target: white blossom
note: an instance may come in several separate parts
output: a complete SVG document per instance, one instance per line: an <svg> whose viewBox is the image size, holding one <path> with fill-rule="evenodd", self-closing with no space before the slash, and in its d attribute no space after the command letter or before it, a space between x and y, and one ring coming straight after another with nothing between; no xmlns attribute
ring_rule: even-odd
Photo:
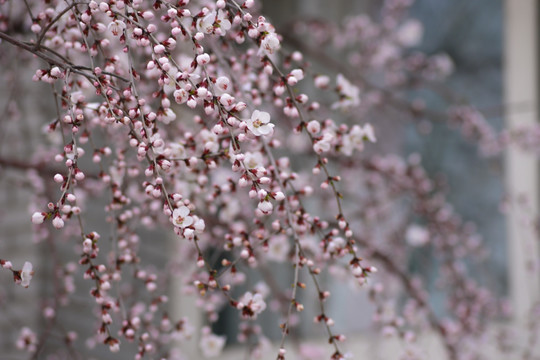
<svg viewBox="0 0 540 360"><path fill-rule="evenodd" d="M119 20L115 20L110 23L109 22L108 28L111 33L115 36L119 36L126 27L126 25L123 21Z"/></svg>
<svg viewBox="0 0 540 360"><path fill-rule="evenodd" d="M270 55L280 48L280 42L277 36L273 33L268 33L270 34L265 35L261 42L259 51L259 55L263 54Z"/></svg>
<svg viewBox="0 0 540 360"><path fill-rule="evenodd" d="M21 278L21 286L28 288L29 285L34 273L32 263L31 263L27 261L24 264L20 274Z"/></svg>
<svg viewBox="0 0 540 360"><path fill-rule="evenodd" d="M276 236L272 236L268 242L268 249L267 258L277 262L281 262L285 261L290 250L290 245L288 241L286 236L280 235Z"/></svg>
<svg viewBox="0 0 540 360"><path fill-rule="evenodd" d="M23 327L15 344L18 349L25 350L29 352L34 352L36 349L37 341L37 337L35 333L29 328L27 327Z"/></svg>
<svg viewBox="0 0 540 360"><path fill-rule="evenodd" d="M342 108L347 108L360 105L359 88L351 84L342 74L338 74L336 78L337 90L340 96L339 101L333 104L332 107L333 109Z"/></svg>
<svg viewBox="0 0 540 360"><path fill-rule="evenodd" d="M247 152L245 153L244 162L245 166L249 169L255 169L263 166L264 158L262 154L263 153L256 151L258 152Z"/></svg>
<svg viewBox="0 0 540 360"><path fill-rule="evenodd" d="M173 211L172 217L172 221L175 226L182 228L192 225L194 221L193 217L189 216L190 212L189 208L185 206L181 206Z"/></svg>
<svg viewBox="0 0 540 360"><path fill-rule="evenodd" d="M341 150L345 155L350 156L355 149L361 151L364 147L364 141L376 142L376 140L373 128L370 124L367 124L363 127L358 125L354 125L349 132L343 136L342 146Z"/></svg>
<svg viewBox="0 0 540 360"><path fill-rule="evenodd" d="M225 344L226 338L223 336L218 336L214 334L210 333L209 334L205 334L201 337L200 344L200 348L205 358L210 358L217 357L220 355Z"/></svg>
<svg viewBox="0 0 540 360"><path fill-rule="evenodd" d="M272 213L273 207L272 203L269 201L260 201L258 205L258 209L262 211L263 214L268 214Z"/></svg>
<svg viewBox="0 0 540 360"><path fill-rule="evenodd" d="M41 212L35 212L32 216L32 223L35 224L42 224L45 218L45 214Z"/></svg>
<svg viewBox="0 0 540 360"><path fill-rule="evenodd" d="M258 315L263 312L266 308L266 304L264 300L262 295L258 293L254 294L250 292L246 292L239 301L237 308L242 311L242 316L246 318L256 319Z"/></svg>
<svg viewBox="0 0 540 360"><path fill-rule="evenodd" d="M255 110L252 115L251 118L246 121L248 129L256 136L266 135L271 134L273 130L274 124L270 123L270 114L263 111Z"/></svg>
<svg viewBox="0 0 540 360"><path fill-rule="evenodd" d="M209 34L213 33L214 29L214 23L216 19L216 12L212 11L205 16L197 20L197 29L202 32L208 34Z"/></svg>

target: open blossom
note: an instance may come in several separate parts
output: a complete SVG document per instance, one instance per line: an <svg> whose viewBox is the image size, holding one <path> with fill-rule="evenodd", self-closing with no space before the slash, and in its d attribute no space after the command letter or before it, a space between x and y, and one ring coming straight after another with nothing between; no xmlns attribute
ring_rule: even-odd
<svg viewBox="0 0 540 360"><path fill-rule="evenodd" d="M364 139L374 143L376 142L376 139L373 127L372 125L368 123L369 124L364 125L363 130L364 135Z"/></svg>
<svg viewBox="0 0 540 360"><path fill-rule="evenodd" d="M334 109L341 108L343 109L360 105L359 91L360 92L358 87L351 84L342 74L338 74L336 79L337 89L340 96L339 101L333 104L332 107Z"/></svg>
<svg viewBox="0 0 540 360"><path fill-rule="evenodd" d="M332 142L334 138L333 134L329 133L324 133L321 139L320 139L314 143L313 148L316 153L319 154L330 151L330 150L332 146Z"/></svg>
<svg viewBox="0 0 540 360"><path fill-rule="evenodd" d="M263 166L264 160L262 153L257 151L258 152L247 152L245 153L244 162L245 166L249 169L255 169Z"/></svg>
<svg viewBox="0 0 540 360"><path fill-rule="evenodd" d="M275 33L270 33L266 35L265 35L261 42L259 51L259 55L264 54L268 55L272 54L280 48L280 42L278 38Z"/></svg>
<svg viewBox="0 0 540 360"><path fill-rule="evenodd" d="M16 346L18 349L25 350L29 352L34 352L36 349L37 341L37 337L35 333L29 328L27 327L23 327L16 342Z"/></svg>
<svg viewBox="0 0 540 360"><path fill-rule="evenodd" d="M109 22L108 28L113 35L116 36L120 35L125 28L126 28L126 24L123 21L119 20L115 20L110 23Z"/></svg>
<svg viewBox="0 0 540 360"><path fill-rule="evenodd" d="M364 145L364 141L376 142L376 140L373 128L370 124L367 124L363 127L358 125L354 125L349 132L343 136L343 144L341 150L345 155L350 156L355 149L360 151L363 150Z"/></svg>
<svg viewBox="0 0 540 360"><path fill-rule="evenodd" d="M173 158L177 159L181 159L186 157L186 151L184 145L180 143L174 143L174 142L169 144L170 150L170 156Z"/></svg>
<svg viewBox="0 0 540 360"><path fill-rule="evenodd" d="M211 34L213 32L214 28L214 24L216 16L216 12L210 12L205 16L197 20L197 29L202 32L207 34Z"/></svg>
<svg viewBox="0 0 540 360"><path fill-rule="evenodd" d="M269 240L268 245L268 249L267 258L277 262L281 262L285 261L290 250L290 245L288 241L286 236L278 235L279 236L274 236Z"/></svg>
<svg viewBox="0 0 540 360"><path fill-rule="evenodd" d="M219 35L224 35L231 27L231 23L228 18L226 12L220 9L217 13L213 11L209 13L205 16L197 20L197 28L200 32L204 33L209 34L215 33Z"/></svg>
<svg viewBox="0 0 540 360"><path fill-rule="evenodd" d="M207 129L202 129L199 135L201 139L204 144L204 149L205 149L213 153L218 151L219 149L219 139L217 135L213 132Z"/></svg>
<svg viewBox="0 0 540 360"><path fill-rule="evenodd" d="M220 355L225 344L226 338L223 336L218 336L209 332L208 328L208 333L204 333L204 328L203 330L203 335L200 341L200 348L205 358L210 358L217 357Z"/></svg>
<svg viewBox="0 0 540 360"><path fill-rule="evenodd" d="M215 25L216 27L216 31L215 29L216 34L222 35L223 36L227 30L228 31L231 27L231 23L228 18L227 13L222 10L219 10L217 16Z"/></svg>
<svg viewBox="0 0 540 360"><path fill-rule="evenodd" d="M273 130L274 124L270 123L270 114L263 111L255 110L252 115L251 118L246 121L248 129L256 136L266 135L271 134Z"/></svg>
<svg viewBox="0 0 540 360"><path fill-rule="evenodd" d="M33 269L33 265L29 262L25 262L21 271L21 286L28 288L29 285L34 273Z"/></svg>
<svg viewBox="0 0 540 360"><path fill-rule="evenodd" d="M185 206L181 206L173 211L172 220L173 224L178 227L183 228L189 226L194 223L193 217L189 216L190 212L189 208Z"/></svg>
<svg viewBox="0 0 540 360"><path fill-rule="evenodd" d="M266 304L264 300L262 295L258 293L254 294L250 292L246 292L240 300L237 306L238 310L242 310L242 317L256 319L258 314L262 313L266 308Z"/></svg>

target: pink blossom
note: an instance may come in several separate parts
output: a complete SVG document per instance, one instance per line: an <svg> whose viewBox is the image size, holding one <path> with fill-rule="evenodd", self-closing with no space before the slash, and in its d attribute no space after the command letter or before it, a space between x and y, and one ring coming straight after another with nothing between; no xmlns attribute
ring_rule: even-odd
<svg viewBox="0 0 540 360"><path fill-rule="evenodd" d="M46 214L45 214L42 212L35 212L32 216L32 223L35 224L41 224L43 223L45 218L46 218Z"/></svg>
<svg viewBox="0 0 540 360"><path fill-rule="evenodd" d="M261 43L259 51L259 55L270 55L272 54L280 48L280 42L277 36L273 33L268 33L270 34L265 35L261 42Z"/></svg>
<svg viewBox="0 0 540 360"><path fill-rule="evenodd" d="M246 121L248 129L256 136L267 135L271 134L273 131L274 124L270 123L270 114L263 111L255 110L252 114L251 118Z"/></svg>
<svg viewBox="0 0 540 360"><path fill-rule="evenodd" d="M190 212L189 208L185 206L182 206L174 210L172 216L172 221L175 226L182 228L184 228L193 224L193 217L189 216Z"/></svg>
<svg viewBox="0 0 540 360"><path fill-rule="evenodd" d="M273 207L272 203L269 201L260 201L258 205L258 209L264 214L268 214L272 213Z"/></svg>
<svg viewBox="0 0 540 360"><path fill-rule="evenodd" d="M263 312L266 308L266 304L261 294L257 293L254 294L250 292L246 292L239 301L237 308L242 311L242 316L246 318L256 319L259 314Z"/></svg>
<svg viewBox="0 0 540 360"><path fill-rule="evenodd" d="M221 353L225 344L226 338L223 336L218 336L209 332L209 329L205 332L203 328L203 334L200 341L199 346L205 358L211 358L218 357Z"/></svg>
<svg viewBox="0 0 540 360"><path fill-rule="evenodd" d="M28 288L29 285L34 273L32 263L28 262L25 262L21 271L21 286Z"/></svg>

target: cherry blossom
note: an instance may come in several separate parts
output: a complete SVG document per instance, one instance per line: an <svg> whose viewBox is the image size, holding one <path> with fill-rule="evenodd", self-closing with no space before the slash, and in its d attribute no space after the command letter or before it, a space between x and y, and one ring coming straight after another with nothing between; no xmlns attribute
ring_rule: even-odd
<svg viewBox="0 0 540 360"><path fill-rule="evenodd" d="M263 37L260 46L259 54L263 54L270 55L272 54L280 48L280 41L278 37L273 33L269 33Z"/></svg>
<svg viewBox="0 0 540 360"><path fill-rule="evenodd" d="M172 216L172 221L174 225L181 228L185 228L193 224L194 220L192 216L189 216L190 212L189 208L185 206L181 206L173 211Z"/></svg>
<svg viewBox="0 0 540 360"><path fill-rule="evenodd" d="M270 114L263 111L255 110L252 114L251 118L246 121L247 127L255 136L268 135L272 133L273 131L274 124L270 123Z"/></svg>
<svg viewBox="0 0 540 360"><path fill-rule="evenodd" d="M22 193L30 211L26 216L41 258L51 269L35 279L30 261L17 271L9 260L0 260L1 272L12 275L14 282L27 288L32 280L55 285L30 305L44 324L36 333L26 327L30 314L13 323L21 324L19 337L6 345L30 352L29 357L65 358L66 353L89 357L85 345L135 358L185 358L189 342L198 342L203 357L220 357L229 339L212 332L229 306L241 322L237 341L249 347L246 357L271 356L284 359L294 338L304 357L318 357L320 350L305 348L302 327L313 319L326 335L333 359L347 358L341 343L347 338L334 329L335 304L327 301L343 281L373 303L367 310L376 328L405 342L404 351L416 355L413 340L419 330L436 334L450 359L476 358L476 341L487 338L485 323L498 318L499 298L478 282L470 265L488 254L475 227L459 215L447 198L446 183L423 167L421 156L389 151L395 155L383 155L375 142L387 147L392 135L384 125L409 122L428 130L434 121L426 99L409 100L413 94L440 88L455 66L448 55L410 52L422 38L422 25L406 16L412 1L385 0L378 17L351 14L339 24L299 19L283 38L255 0L103 1L0 1L0 49L6 95L6 115L10 135L19 136L0 158L11 192ZM513 142L533 153L540 148L537 128L514 129L501 133L472 105L451 106L436 122L447 122L468 140L477 143L483 155L495 156ZM46 84L38 93L46 92L51 108L28 117L25 77ZM429 278L408 271L411 247L436 258ZM453 289L442 315L432 309L432 283ZM73 329L62 320L74 304L88 315ZM193 297L193 314L177 314L177 297ZM268 307L280 322L253 321ZM153 253L144 251L149 240L162 237L167 232L170 243L152 241ZM208 326L198 328L185 317L196 315ZM287 276L275 280L277 265ZM19 304L6 302L7 311ZM268 338L278 330L281 339Z"/></svg>
<svg viewBox="0 0 540 360"><path fill-rule="evenodd" d="M344 109L357 106L360 104L360 96L359 98L360 91L358 87L354 85L342 74L338 74L336 78L336 82L337 90L340 96L339 101L334 103L331 107L335 109L339 108Z"/></svg>
<svg viewBox="0 0 540 360"><path fill-rule="evenodd" d="M21 286L28 288L29 286L34 273L32 263L28 262L25 262L21 271Z"/></svg>
<svg viewBox="0 0 540 360"><path fill-rule="evenodd" d="M41 212L35 212L32 216L32 223L37 224L42 224L44 221L47 215Z"/></svg>
<svg viewBox="0 0 540 360"><path fill-rule="evenodd" d="M256 319L259 314L263 312L266 308L266 304L261 294L257 293L254 294L250 292L246 292L240 299L237 305L237 308L242 311L242 316L247 318Z"/></svg>
<svg viewBox="0 0 540 360"><path fill-rule="evenodd" d="M364 141L376 142L376 140L373 128L370 124L367 124L363 127L355 124L347 134L343 135L343 143L341 151L347 156L351 156L354 149L361 151L364 147Z"/></svg>
<svg viewBox="0 0 540 360"><path fill-rule="evenodd" d="M36 350L37 341L37 337L35 333L29 328L27 327L23 327L16 342L16 345L18 349L25 350L28 352L32 352Z"/></svg>
<svg viewBox="0 0 540 360"><path fill-rule="evenodd" d="M219 336L212 334L208 328L203 328L202 334L199 345L204 357L207 358L213 358L218 357L221 353L225 344L226 340L224 336Z"/></svg>
<svg viewBox="0 0 540 360"><path fill-rule="evenodd" d="M282 262L286 260L290 250L290 245L286 236L274 236L269 240L268 245L268 249L267 258L274 261L278 262Z"/></svg>

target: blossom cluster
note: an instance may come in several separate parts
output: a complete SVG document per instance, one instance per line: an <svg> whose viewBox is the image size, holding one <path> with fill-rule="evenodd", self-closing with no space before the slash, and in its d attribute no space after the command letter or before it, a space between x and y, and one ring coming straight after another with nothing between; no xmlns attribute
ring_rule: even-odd
<svg viewBox="0 0 540 360"><path fill-rule="evenodd" d="M309 61L314 49L289 50L275 26L261 14L257 1L215 0L64 0L0 1L0 48L18 47L22 54L35 56L32 80L45 84L54 98L53 120L42 127L44 146L27 157L32 160L26 165L0 160L0 164L27 171L32 183L32 213L29 217L38 243L48 246L53 265L54 294L44 304L45 327L40 335L29 327L22 328L15 346L37 357L46 344L57 344L53 330L62 333L61 351L82 355L103 344L112 352L124 352L136 358L183 359L184 343L197 340L202 357L218 357L230 339L216 330L226 308L237 314L239 332L236 341L249 345L250 357L259 358L277 342L277 359L285 359L290 341L306 311L306 291L316 290L317 311L310 313L329 343L332 360L349 357L341 344L347 338L334 330L324 275L345 280L370 295L375 307L374 321L384 334L401 336L413 348L417 331L430 326L441 338L451 359L473 351L460 345L483 334L485 320L497 313L498 300L466 273L467 255L484 255L479 235L456 214L446 200L442 186L423 169L420 157L374 156L384 137L370 111L396 100L387 88L405 85L409 77L418 76L425 82L440 81L451 73L453 66L447 55L411 55L407 49L418 44L422 35L421 23L404 17L411 1L388 0L383 7L381 25L365 16L353 17L343 24L345 30L307 22L297 28L317 44L331 43L348 54L349 65L358 70L318 73ZM457 290L448 300L448 316L442 318L432 309L422 281L403 272L408 248L429 248L441 265L440 283ZM503 144L474 110L460 107L450 112L449 123L460 127L466 136L485 145L486 153ZM88 327L96 330L82 339L75 330L63 327L60 315L88 292L87 306L95 310ZM195 329L193 314L175 314L175 296L196 297L197 311L204 315L204 326ZM28 262L17 272L8 261L0 260L1 267L12 271L16 283L29 288L34 266ZM272 340L260 319L270 312L281 337ZM286 287L272 275L277 269L289 272ZM405 307L389 306L390 297L405 296ZM424 111L421 105L405 103L412 114ZM368 82L370 74L383 79L381 85ZM56 253L57 246L68 249L69 255ZM402 199L409 199L412 205L403 210ZM22 35L15 32L17 26L25 27ZM319 60L335 61L321 54ZM314 353L308 346L301 353Z"/></svg>

